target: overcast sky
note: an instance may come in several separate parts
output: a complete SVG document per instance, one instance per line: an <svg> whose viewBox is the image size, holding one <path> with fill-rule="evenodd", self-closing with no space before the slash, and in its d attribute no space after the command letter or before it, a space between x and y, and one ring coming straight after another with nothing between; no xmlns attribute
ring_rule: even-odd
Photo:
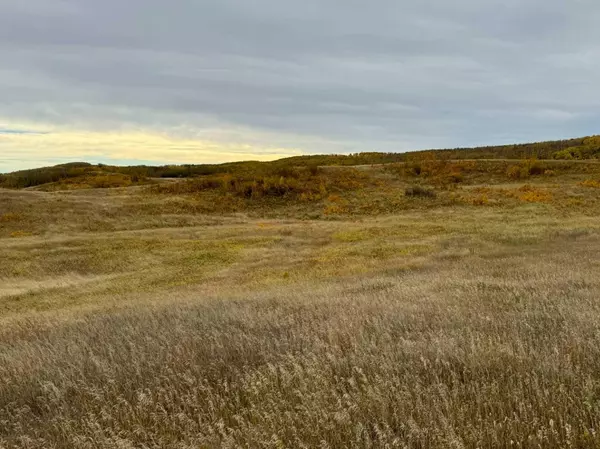
<svg viewBox="0 0 600 449"><path fill-rule="evenodd" d="M265 160L299 154L366 151L391 151L556 139L600 133L600 2L593 0L252 0L0 0L0 171L80 160L120 163L196 163L251 159Z"/></svg>

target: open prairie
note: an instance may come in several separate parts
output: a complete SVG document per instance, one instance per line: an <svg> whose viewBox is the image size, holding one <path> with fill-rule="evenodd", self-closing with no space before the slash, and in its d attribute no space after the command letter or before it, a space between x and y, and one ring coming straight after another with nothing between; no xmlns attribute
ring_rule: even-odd
<svg viewBox="0 0 600 449"><path fill-rule="evenodd" d="M453 161L428 160L387 164L280 168L258 176L235 173L210 173L187 180L82 171L75 176L25 188L0 190L0 449L13 448L487 448L510 447L537 448L600 447L600 165L597 161L473 160Z"/></svg>

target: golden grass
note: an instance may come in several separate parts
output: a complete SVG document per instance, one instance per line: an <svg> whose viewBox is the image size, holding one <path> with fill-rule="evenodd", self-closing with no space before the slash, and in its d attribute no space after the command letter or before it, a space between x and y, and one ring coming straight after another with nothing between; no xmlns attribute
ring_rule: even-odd
<svg viewBox="0 0 600 449"><path fill-rule="evenodd" d="M107 174L90 174L61 180L57 182L45 184L35 188L36 190L47 191L75 190L82 189L107 188L128 187L136 184L145 183L145 180L133 180L131 176L119 174L105 173Z"/></svg>
<svg viewBox="0 0 600 449"><path fill-rule="evenodd" d="M458 188L438 181L458 169L435 163L432 175L408 175L395 166L362 168L361 183L317 198L239 198L232 192L159 193L144 187L64 192L0 191L0 448L340 448L395 448L600 447L600 261L600 205L596 190L583 184L597 168L555 164L552 175L535 175L517 182L506 175L506 166L485 165L490 182L481 183L480 163L463 162ZM405 197L406 188L417 185L436 190L436 197ZM344 179L342 167L335 179Z"/></svg>
<svg viewBox="0 0 600 449"><path fill-rule="evenodd" d="M596 180L589 179L582 182L581 185L585 187L596 188L600 188L600 181Z"/></svg>

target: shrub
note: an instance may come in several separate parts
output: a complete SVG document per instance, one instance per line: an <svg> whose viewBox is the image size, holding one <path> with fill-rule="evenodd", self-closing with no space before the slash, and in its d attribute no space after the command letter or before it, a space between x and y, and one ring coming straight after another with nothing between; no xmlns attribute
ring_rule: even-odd
<svg viewBox="0 0 600 449"><path fill-rule="evenodd" d="M358 170L349 168L329 170L318 170L316 175L309 169L293 169L285 168L254 174L231 174L208 176L188 181L165 183L153 186L151 191L164 194L190 194L219 189L224 193L233 195L247 199L255 199L267 197L297 199L304 201L313 201L320 200L330 193L338 193L355 190L362 188L369 179L367 175Z"/></svg>
<svg viewBox="0 0 600 449"><path fill-rule="evenodd" d="M539 161L535 160L531 160L527 161L524 166L526 167L529 174L530 175L535 176L544 174L545 170L545 168Z"/></svg>
<svg viewBox="0 0 600 449"><path fill-rule="evenodd" d="M17 222L22 220L22 215L18 213L14 213L11 212L0 215L0 223Z"/></svg>
<svg viewBox="0 0 600 449"><path fill-rule="evenodd" d="M452 172L443 180L449 183L453 183L455 184L462 183L464 180L464 176L462 173L458 172Z"/></svg>
<svg viewBox="0 0 600 449"><path fill-rule="evenodd" d="M514 179L524 179L530 176L536 176L544 174L546 170L545 166L541 162L536 159L532 158L524 161L517 165L512 165L507 168L506 174L509 178Z"/></svg>
<svg viewBox="0 0 600 449"><path fill-rule="evenodd" d="M105 175L100 175L88 178L84 180L93 188L106 188L127 187L131 185L132 181L131 177L126 175L116 174L109 174Z"/></svg>
<svg viewBox="0 0 600 449"><path fill-rule="evenodd" d="M471 204L479 206L486 205L489 203L489 199L487 195L488 194L482 194L476 197L471 200Z"/></svg>
<svg viewBox="0 0 600 449"><path fill-rule="evenodd" d="M348 210L346 206L336 204L332 204L325 207L323 211L323 214L327 216L334 215L339 215L344 214L348 212Z"/></svg>
<svg viewBox="0 0 600 449"><path fill-rule="evenodd" d="M548 202L552 200L552 194L545 190L535 188L530 185L526 185L519 188L516 195L518 199L524 202Z"/></svg>
<svg viewBox="0 0 600 449"><path fill-rule="evenodd" d="M422 168L421 164L417 163L414 163L409 166L409 169L412 174L413 174L417 176L421 175L422 171L423 171Z"/></svg>
<svg viewBox="0 0 600 449"><path fill-rule="evenodd" d="M20 238L29 237L33 235L32 233L26 231L20 230L19 230L11 233L10 236L12 238Z"/></svg>
<svg viewBox="0 0 600 449"><path fill-rule="evenodd" d="M580 159L580 153L577 152L570 149L565 149L554 153L553 156L554 159L563 160L567 160Z"/></svg>
<svg viewBox="0 0 600 449"><path fill-rule="evenodd" d="M589 179L591 180L586 180L580 183L580 185L584 187L595 188L600 188L600 181L596 180L593 180Z"/></svg>
<svg viewBox="0 0 600 449"><path fill-rule="evenodd" d="M522 168L518 165L513 165L509 167L508 168L506 172L507 176L512 179L521 179L523 176Z"/></svg>
<svg viewBox="0 0 600 449"><path fill-rule="evenodd" d="M408 187L405 191L405 196L414 197L421 197L432 198L436 197L436 195L435 191L416 185L418 186L414 186Z"/></svg>
<svg viewBox="0 0 600 449"><path fill-rule="evenodd" d="M592 159L600 157L600 136L593 136L583 139L582 144L574 146L558 151L553 154L554 159L572 160L573 159Z"/></svg>

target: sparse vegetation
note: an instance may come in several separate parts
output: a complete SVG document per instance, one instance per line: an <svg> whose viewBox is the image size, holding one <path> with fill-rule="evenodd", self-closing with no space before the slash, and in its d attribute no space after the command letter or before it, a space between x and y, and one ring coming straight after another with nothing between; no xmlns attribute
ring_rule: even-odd
<svg viewBox="0 0 600 449"><path fill-rule="evenodd" d="M329 156L260 163L139 169L78 164L3 176L11 189L0 190L0 449L91 448L395 448L600 447L600 267L597 256L600 246L600 164L594 161L549 160L528 150L536 147L552 154L566 145L589 145L583 141L506 148L506 154L521 154L516 160L450 160L438 151L400 161L389 155L331 156L337 165L322 164ZM386 164L349 164L379 160Z"/></svg>

